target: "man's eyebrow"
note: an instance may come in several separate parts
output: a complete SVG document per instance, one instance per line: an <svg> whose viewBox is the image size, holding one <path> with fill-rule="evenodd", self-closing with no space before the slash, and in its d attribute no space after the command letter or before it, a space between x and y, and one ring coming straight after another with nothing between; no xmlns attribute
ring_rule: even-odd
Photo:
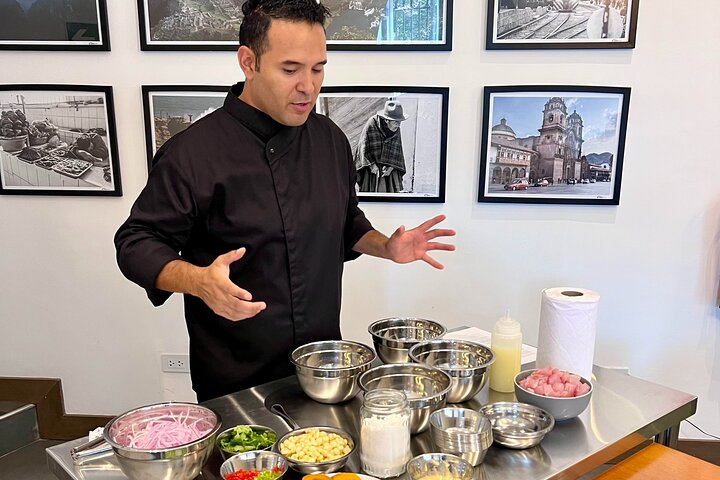
<svg viewBox="0 0 720 480"><path fill-rule="evenodd" d="M281 62L281 65L286 66L302 66L303 64L302 62L291 60L285 60ZM328 63L327 59L324 60L316 63L315 66L320 65L325 65Z"/></svg>

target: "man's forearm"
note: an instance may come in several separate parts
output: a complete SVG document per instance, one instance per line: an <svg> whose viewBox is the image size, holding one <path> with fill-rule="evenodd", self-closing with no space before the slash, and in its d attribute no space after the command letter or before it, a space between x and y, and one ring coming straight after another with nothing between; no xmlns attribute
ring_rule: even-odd
<svg viewBox="0 0 720 480"><path fill-rule="evenodd" d="M196 291L201 268L182 260L172 260L164 266L156 278L155 285L156 288L169 292L197 295Z"/></svg>
<svg viewBox="0 0 720 480"><path fill-rule="evenodd" d="M389 239L384 235L376 230L371 230L364 234L352 248L357 252L381 258L390 258L387 249L387 243Z"/></svg>

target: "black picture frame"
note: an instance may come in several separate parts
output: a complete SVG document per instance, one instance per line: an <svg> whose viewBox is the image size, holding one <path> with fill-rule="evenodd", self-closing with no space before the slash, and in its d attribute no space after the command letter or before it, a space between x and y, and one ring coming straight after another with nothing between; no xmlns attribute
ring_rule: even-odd
<svg viewBox="0 0 720 480"><path fill-rule="evenodd" d="M110 41L108 28L106 0L72 0L71 4L72 8L64 15L55 11L42 11L48 5L40 2L31 4L26 9L18 3L0 8L0 50L68 51L110 51Z"/></svg>
<svg viewBox="0 0 720 480"><path fill-rule="evenodd" d="M639 0L592 0L595 4L573 0L488 0L486 40L486 49L491 50L577 49L635 49ZM522 8L509 8L513 6Z"/></svg>
<svg viewBox="0 0 720 480"><path fill-rule="evenodd" d="M373 8L367 9L335 8L330 4L332 16L326 26L328 50L367 51L452 51L453 0L367 0ZM218 6L213 5L217 12L217 25L201 31L194 22L192 12L176 13L150 13L159 11L152 8L158 0L137 0L141 49L165 51L230 51L238 49L238 32L242 14L240 10L241 2L220 11ZM374 3L383 4L385 14Z"/></svg>
<svg viewBox="0 0 720 480"><path fill-rule="evenodd" d="M371 0L367 6L375 8L374 13L346 8L336 11L330 11L333 15L326 26L327 42L327 49L333 51L452 51L453 15L453 0ZM382 13L376 4L385 6Z"/></svg>
<svg viewBox="0 0 720 480"><path fill-rule="evenodd" d="M594 86L489 86L484 88L483 127L481 138L478 202L550 204L603 205L619 205L631 88L625 87Z"/></svg>
<svg viewBox="0 0 720 480"><path fill-rule="evenodd" d="M13 110L14 117L7 115L0 119L0 134L8 133L10 128L15 130L14 136L0 136L0 194L91 196L122 196L122 187L112 87L91 85L37 84L15 84L11 85L0 85L0 106L3 111ZM6 123L8 119L14 123L11 127Z"/></svg>
<svg viewBox="0 0 720 480"><path fill-rule="evenodd" d="M445 203L445 192L449 87L403 86L328 86L322 88L315 107L316 112L326 115L340 127L348 138L358 172L358 182L355 187L359 201L384 202ZM367 147L382 138L384 142L384 150L388 149L387 136L381 136L380 129L390 128L379 120L382 115L406 119L400 122L398 139L403 148L398 152L398 143L389 142L396 154L383 162L376 162L376 155ZM372 162L379 166L377 172L372 173ZM396 165L391 169L384 168Z"/></svg>
<svg viewBox="0 0 720 480"><path fill-rule="evenodd" d="M210 112L222 106L229 89L228 86L182 85L142 85L142 91L145 133L148 173L152 168L153 159L157 151L169 138L185 129L193 122ZM207 103L202 102L207 98Z"/></svg>

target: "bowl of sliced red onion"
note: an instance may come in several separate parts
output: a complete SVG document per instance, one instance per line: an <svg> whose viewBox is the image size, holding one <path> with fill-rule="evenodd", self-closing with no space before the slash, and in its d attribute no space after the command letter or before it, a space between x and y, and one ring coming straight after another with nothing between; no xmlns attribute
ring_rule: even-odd
<svg viewBox="0 0 720 480"><path fill-rule="evenodd" d="M593 388L591 381L576 374L550 367L540 369L527 370L519 373L515 378L514 387L516 396L519 402L527 403L538 407L550 413L557 422L577 417L589 406Z"/></svg>
<svg viewBox="0 0 720 480"><path fill-rule="evenodd" d="M168 402L136 408L116 417L107 424L102 435L113 450L123 473L132 480L158 480L171 478L175 480L191 480L197 476L213 451L216 436L222 424L219 415L211 409L196 404Z"/></svg>

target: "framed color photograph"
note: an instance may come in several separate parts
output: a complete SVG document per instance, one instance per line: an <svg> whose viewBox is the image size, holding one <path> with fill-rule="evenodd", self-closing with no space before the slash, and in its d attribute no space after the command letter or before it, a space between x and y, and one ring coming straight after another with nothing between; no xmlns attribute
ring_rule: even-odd
<svg viewBox="0 0 720 480"><path fill-rule="evenodd" d="M326 28L327 38L327 46L329 50L385 50L389 51L408 50L431 50L448 51L452 50L452 14L453 0L324 0L323 4L329 9L332 15Z"/></svg>
<svg viewBox="0 0 720 480"><path fill-rule="evenodd" d="M9 0L0 2L0 49L7 50L83 50L110 51L110 45L108 33L106 0Z"/></svg>
<svg viewBox="0 0 720 480"><path fill-rule="evenodd" d="M243 17L241 7L245 0L184 0L178 1L156 0L138 0L141 50L237 50L239 29Z"/></svg>
<svg viewBox="0 0 720 480"><path fill-rule="evenodd" d="M148 172L151 168L153 157L159 148L172 136L184 130L194 122L222 106L228 91L228 86L207 86L189 85L179 86L160 85L156 86L142 86L145 126L146 144L148 167Z"/></svg>
<svg viewBox="0 0 720 480"><path fill-rule="evenodd" d="M0 85L0 108L2 112L0 119L0 194L75 195L122 196L113 103L112 86L60 85L37 85Z"/></svg>
<svg viewBox="0 0 720 480"><path fill-rule="evenodd" d="M635 48L635 43L639 0L488 0L487 29L486 49L542 49Z"/></svg>
<svg viewBox="0 0 720 480"><path fill-rule="evenodd" d="M485 87L482 139L480 159L479 202L619 205L619 201L630 95L630 88L616 87L561 86L507 86L503 87Z"/></svg>
<svg viewBox="0 0 720 480"><path fill-rule="evenodd" d="M316 111L329 117L343 130L349 140L358 174L356 188L360 201L403 202L423 202L442 203L445 199L446 156L448 103L449 89L445 87L402 87L398 86L370 87L323 87L316 105Z"/></svg>

